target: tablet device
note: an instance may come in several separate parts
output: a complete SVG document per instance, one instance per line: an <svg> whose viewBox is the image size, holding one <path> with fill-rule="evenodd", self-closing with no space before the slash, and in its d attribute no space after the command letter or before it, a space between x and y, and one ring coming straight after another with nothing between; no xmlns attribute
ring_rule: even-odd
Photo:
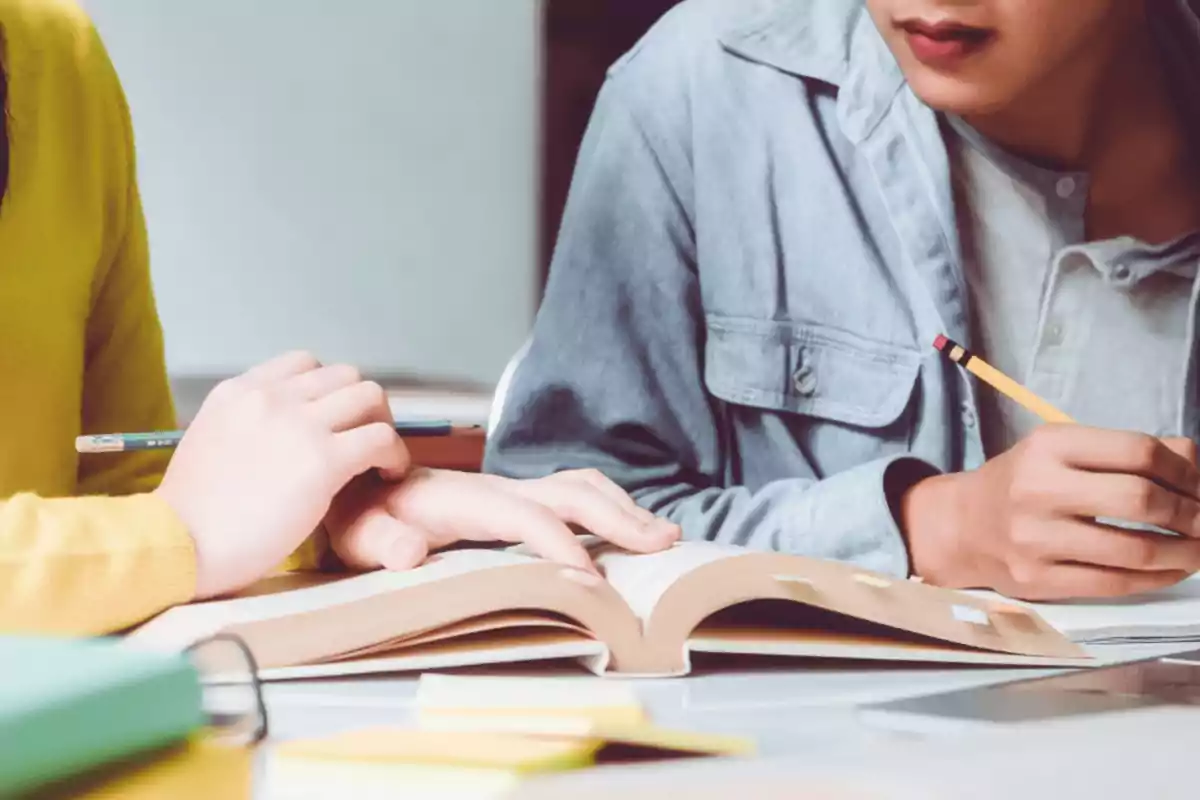
<svg viewBox="0 0 1200 800"><path fill-rule="evenodd" d="M1162 706L1200 706L1200 655L1199 651L1093 669L1076 671L1035 678L1017 679L1010 682L870 705L859 710L865 721L890 728L916 732L949 727L988 726L1033 722Z"/></svg>

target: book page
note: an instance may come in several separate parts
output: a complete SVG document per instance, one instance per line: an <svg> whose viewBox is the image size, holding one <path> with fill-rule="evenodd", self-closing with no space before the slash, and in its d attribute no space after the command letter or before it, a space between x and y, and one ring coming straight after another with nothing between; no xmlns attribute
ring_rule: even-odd
<svg viewBox="0 0 1200 800"><path fill-rule="evenodd" d="M633 554L608 547L597 547L592 551L597 564L609 582L620 594L635 614L645 624L662 596L678 579L693 570L713 562L728 558L747 555L749 551L742 548L706 542L682 542L663 552L651 554Z"/></svg>
<svg viewBox="0 0 1200 800"><path fill-rule="evenodd" d="M1152 641L1161 640L1200 641L1200 576L1195 576L1179 584L1158 591L1123 598L1053 603L1022 603L1006 599L1002 601L1032 607L1051 625L1078 643L1093 643L1106 640ZM993 599L1002 599L992 593L975 591L975 594Z"/></svg>
<svg viewBox="0 0 1200 800"><path fill-rule="evenodd" d="M178 650L232 625L307 613L470 573L494 568L532 563L538 559L505 550L459 550L438 554L416 569L401 572L381 571L343 578L334 577L328 582L306 588L255 595L253 586L249 591L250 596L181 606L167 611L134 630L125 638L130 644L158 650Z"/></svg>
<svg viewBox="0 0 1200 800"><path fill-rule="evenodd" d="M1014 601L991 592L971 592L978 596L1032 608L1052 625L1074 640L1084 642L1118 639L1134 641L1148 641L1173 638L1187 640L1200 638L1200 575L1174 586L1158 591L1128 597L1041 603Z"/></svg>

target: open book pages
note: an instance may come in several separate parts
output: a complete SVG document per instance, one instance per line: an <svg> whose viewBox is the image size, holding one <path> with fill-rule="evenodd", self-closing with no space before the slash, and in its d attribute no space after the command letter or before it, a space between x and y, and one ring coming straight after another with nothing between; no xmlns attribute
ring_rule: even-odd
<svg viewBox="0 0 1200 800"><path fill-rule="evenodd" d="M1162 644L1200 642L1200 576L1194 576L1180 584L1158 591L1120 599L1023 604L1035 611L1057 629L1076 642L1083 644ZM984 598L995 598L988 593L973 593Z"/></svg>
<svg viewBox="0 0 1200 800"><path fill-rule="evenodd" d="M538 559L507 550L456 551L448 556L434 558L418 569L402 572L379 571L342 579L331 579L327 576L306 573L286 574L267 579L236 598L188 605L169 610L138 628L129 638L134 641L152 641L171 649L181 649L200 639L210 636L233 624L301 615L439 581L491 567L535 563Z"/></svg>
<svg viewBox="0 0 1200 800"><path fill-rule="evenodd" d="M273 577L236 598L173 608L129 634L137 646L178 649L219 632L237 634L252 648L265 680L415 670L548 659L578 659L592 672L655 676L687 674L693 653L710 653L984 664L1083 665L1090 663L1088 654L1026 608L867 572L846 564L691 541L657 554L635 555L604 545L592 545L593 556L606 581L595 587L575 579L561 566L532 556L521 550L462 550L438 554L420 568L406 572L340 576L295 574Z"/></svg>

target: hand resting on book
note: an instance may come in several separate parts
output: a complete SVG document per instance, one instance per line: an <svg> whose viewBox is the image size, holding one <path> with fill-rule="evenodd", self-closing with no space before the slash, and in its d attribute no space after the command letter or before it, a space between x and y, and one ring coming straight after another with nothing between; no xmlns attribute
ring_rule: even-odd
<svg viewBox="0 0 1200 800"><path fill-rule="evenodd" d="M397 484L371 476L362 476L336 498L325 521L333 550L350 568L406 570L420 565L429 553L461 541L523 543L540 556L600 577L586 549L578 540L574 528L583 529L634 553L654 553L669 548L681 537L679 527L639 507L622 489L597 471L585 470L564 472L539 479L515 480L497 476L419 469Z"/></svg>
<svg viewBox="0 0 1200 800"><path fill-rule="evenodd" d="M348 365L323 366L307 352L280 356L218 386L206 400L180 444L156 493L172 508L191 534L196 556L196 599L205 599L242 590L279 565L324 521L334 551L350 568L405 570L422 564L428 553L460 541L524 543L541 556L581 570L579 577L599 576L573 528L583 528L632 552L656 552L670 547L681 536L678 528L638 507L627 494L599 473L581 470L528 481L433 470L410 471L408 451L395 431L385 392Z"/></svg>

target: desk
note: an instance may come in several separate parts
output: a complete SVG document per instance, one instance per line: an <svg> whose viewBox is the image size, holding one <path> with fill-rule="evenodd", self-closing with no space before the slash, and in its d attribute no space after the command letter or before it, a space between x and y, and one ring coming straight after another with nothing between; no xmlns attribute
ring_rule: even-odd
<svg viewBox="0 0 1200 800"><path fill-rule="evenodd" d="M867 778L862 766L875 763L883 773L937 757L945 746L985 735L933 737L924 742L868 724L859 718L858 705L997 683L1017 677L1054 674L1057 670L957 669L872 665L856 667L800 664L708 672L683 679L631 681L656 722L698 730L751 736L759 742L759 759L749 763L702 762L635 768L612 768L565 775L530 785L530 797L570 797L574 800L620 795L623 800L632 800L632 780L649 781L659 789L646 797L672 796L662 793L683 779L691 787L698 770L713 770L710 786L745 786L748 780L762 781L763 790L740 795L747 798L767 797L767 783L806 774ZM320 735L372 725L411 723L417 681L416 677L375 677L353 680L325 680L266 686L266 698L271 715L272 739L279 740ZM1104 650L1100 655L1117 660L1195 649L1191 647L1124 648ZM574 669L549 670L525 667L504 670L504 674L579 675ZM1124 740L1120 720L1109 720L1105 741L1111 746ZM1192 751L1200 750L1200 711L1190 717ZM1191 778L1189 793L1200 787L1199 774ZM1178 764L1182 772L1190 772L1192 762ZM1019 775L1022 765L1014 761L1009 767ZM264 785L261 797L269 797L269 786ZM1177 716L1171 722L1182 732ZM969 792L960 796L983 797Z"/></svg>

